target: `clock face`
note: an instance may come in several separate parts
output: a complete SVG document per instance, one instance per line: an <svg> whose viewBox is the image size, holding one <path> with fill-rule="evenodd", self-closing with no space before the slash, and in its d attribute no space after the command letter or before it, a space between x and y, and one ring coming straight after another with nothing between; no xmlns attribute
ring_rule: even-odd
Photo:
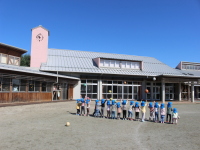
<svg viewBox="0 0 200 150"><path fill-rule="evenodd" d="M43 36L40 32L36 37L36 38L39 42L43 40L44 37Z"/></svg>

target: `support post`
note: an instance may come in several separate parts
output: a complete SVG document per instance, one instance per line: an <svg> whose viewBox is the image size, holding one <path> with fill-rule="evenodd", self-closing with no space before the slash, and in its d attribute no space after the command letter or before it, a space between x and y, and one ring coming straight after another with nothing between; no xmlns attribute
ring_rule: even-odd
<svg viewBox="0 0 200 150"><path fill-rule="evenodd" d="M191 102L195 103L194 102L194 82L192 82L191 85Z"/></svg>
<svg viewBox="0 0 200 150"><path fill-rule="evenodd" d="M179 101L181 101L181 83L179 83Z"/></svg>
<svg viewBox="0 0 200 150"><path fill-rule="evenodd" d="M165 103L165 83L166 82L162 81L162 103Z"/></svg>

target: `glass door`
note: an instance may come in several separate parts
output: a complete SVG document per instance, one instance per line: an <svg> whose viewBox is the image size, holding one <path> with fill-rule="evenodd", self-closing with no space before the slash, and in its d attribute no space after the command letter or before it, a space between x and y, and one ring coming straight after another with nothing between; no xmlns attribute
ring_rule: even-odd
<svg viewBox="0 0 200 150"><path fill-rule="evenodd" d="M153 100L160 100L160 86L153 86Z"/></svg>
<svg viewBox="0 0 200 150"><path fill-rule="evenodd" d="M52 100L54 101L63 99L61 97L61 88L60 84L54 84L53 87L52 96Z"/></svg>
<svg viewBox="0 0 200 150"><path fill-rule="evenodd" d="M174 87L172 86L166 86L165 89L165 99L168 100L173 100L174 98Z"/></svg>

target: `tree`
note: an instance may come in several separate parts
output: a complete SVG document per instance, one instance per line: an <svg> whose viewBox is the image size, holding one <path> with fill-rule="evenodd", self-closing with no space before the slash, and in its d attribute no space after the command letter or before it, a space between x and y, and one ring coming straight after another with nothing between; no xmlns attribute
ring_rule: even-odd
<svg viewBox="0 0 200 150"><path fill-rule="evenodd" d="M30 55L28 54L24 54L26 55L22 55L21 58L20 66L25 66L30 67Z"/></svg>

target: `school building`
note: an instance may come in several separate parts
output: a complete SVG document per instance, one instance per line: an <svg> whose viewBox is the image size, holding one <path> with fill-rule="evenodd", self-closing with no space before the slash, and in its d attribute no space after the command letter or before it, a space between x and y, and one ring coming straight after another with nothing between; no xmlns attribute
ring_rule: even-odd
<svg viewBox="0 0 200 150"><path fill-rule="evenodd" d="M187 62L181 61L176 68L172 68L153 57L149 57L106 53L72 50L54 49L48 47L48 38L50 33L45 27L39 26L32 29L31 50L31 60L30 67L23 67L19 66L20 56L28 51L22 49L1 43L0 46L0 102L33 101L50 101L57 100L76 99L87 96L93 99L111 98L116 99L132 99L139 100L143 99L159 101L171 100L172 101L177 100L179 101L186 100L194 102L196 100L200 99L200 63Z"/></svg>

